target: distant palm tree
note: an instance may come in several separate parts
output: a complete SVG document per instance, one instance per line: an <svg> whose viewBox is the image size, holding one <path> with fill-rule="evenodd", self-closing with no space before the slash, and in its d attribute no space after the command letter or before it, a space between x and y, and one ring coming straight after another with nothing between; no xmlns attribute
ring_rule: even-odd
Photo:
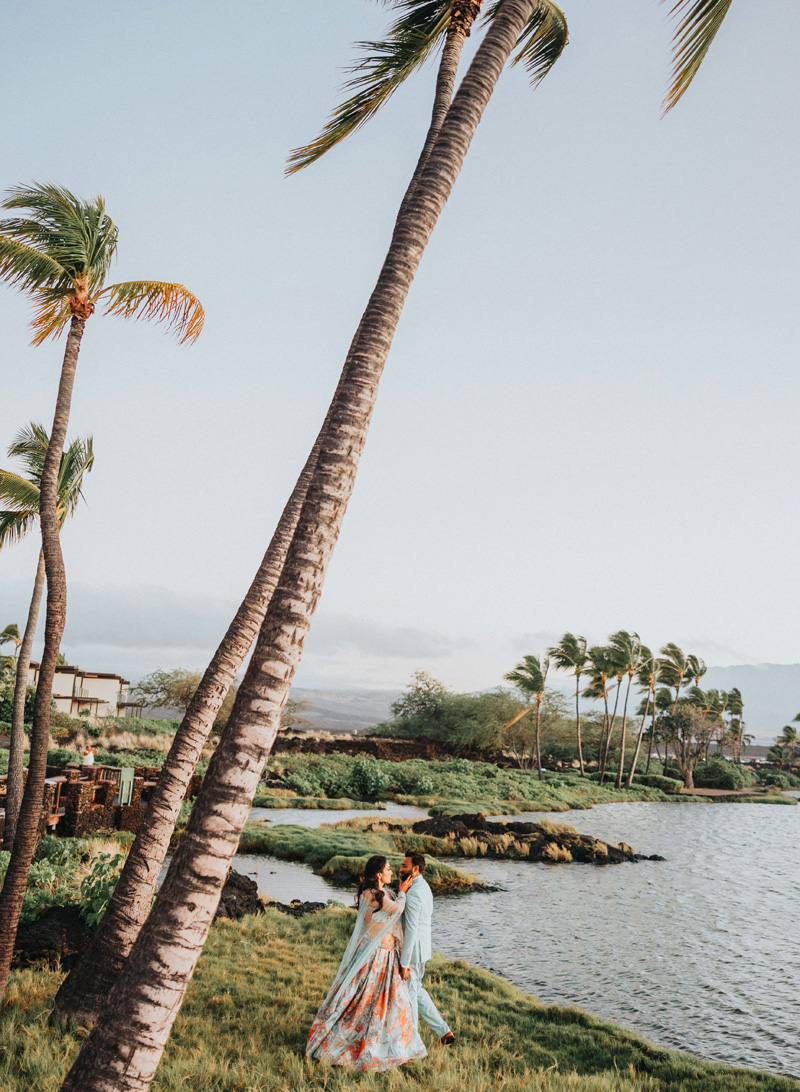
<svg viewBox="0 0 800 1092"><path fill-rule="evenodd" d="M660 657L658 661L659 682L675 690L675 695L673 707L674 712L677 708L681 688L685 681L690 675L690 667L693 666L682 650L674 643L669 643L660 650Z"/></svg>
<svg viewBox="0 0 800 1092"><path fill-rule="evenodd" d="M645 773L649 773L654 745L660 762L661 760L660 752L656 738L656 716L666 714L671 710L673 703L672 695L670 689L665 686L659 686L654 697L651 729L648 748L648 756ZM663 771L666 775L668 759L668 743L665 743L665 754L663 762Z"/></svg>
<svg viewBox="0 0 800 1092"><path fill-rule="evenodd" d="M0 511L0 550L18 542L33 529L39 517L40 485L49 439L47 432L41 424L33 423L20 431L8 450L8 456L22 460L24 475L0 469L0 505L8 506ZM45 580L44 554L40 551L24 635L19 641L13 705L3 840L3 850L12 851L23 790L24 748L25 739L24 722L25 700L32 648ZM91 471L94 461L92 437L74 439L61 457L57 480L57 516L59 529L73 512L81 498L84 473Z"/></svg>
<svg viewBox="0 0 800 1092"><path fill-rule="evenodd" d="M539 780L543 778L541 758L540 737L540 726L541 710L545 689L545 682L550 662L547 657L541 658L531 655L526 655L514 670L504 676L505 680L511 682L532 704L525 710L519 714L505 727L509 728L530 711L535 710L536 714L535 729L535 742L537 767Z"/></svg>
<svg viewBox="0 0 800 1092"><path fill-rule="evenodd" d="M581 676L587 672L588 659L586 638L567 632L562 637L560 642L548 650L551 663L561 670L571 671L576 681L575 697L577 746L580 774L584 775L584 762L582 748L580 710Z"/></svg>
<svg viewBox="0 0 800 1092"><path fill-rule="evenodd" d="M620 684L622 679L627 676L627 684L623 709L623 717L621 729L620 752L620 757L616 781L616 788L621 788L624 772L626 736L627 732L627 712L630 690L633 679L639 671L644 655L650 655L649 650L644 648L638 634L620 630L609 637L609 647L614 650L614 657L617 661Z"/></svg>
<svg viewBox="0 0 800 1092"><path fill-rule="evenodd" d="M19 647L22 642L17 624L8 624L0 633L0 647L10 643L14 644L14 652L10 658L14 664L19 653ZM0 529L0 548L2 545L2 532ZM0 492L0 500L2 500L2 492ZM0 511L0 522L2 519L2 514Z"/></svg>
<svg viewBox="0 0 800 1092"><path fill-rule="evenodd" d="M592 681L590 687L584 692L591 697L604 697L604 726L598 756L598 765L600 773L600 784L604 783L608 756L616 719L622 680L625 674L620 657L619 650L611 645L605 646L593 646L588 653L591 665L589 674ZM608 696L612 689L616 692L613 711L609 713ZM610 678L617 678L613 688L607 685Z"/></svg>
<svg viewBox="0 0 800 1092"><path fill-rule="evenodd" d="M46 761L52 687L58 652L66 618L66 580L59 536L57 481L68 424L77 359L85 325L99 305L108 314L162 321L184 342L196 340L202 330L203 310L198 300L183 285L150 281L135 281L106 285L106 279L117 248L118 230L107 214L102 197L86 203L67 190L49 183L18 187L9 191L0 204L3 209L20 214L0 220L0 279L27 294L34 302L33 343L38 345L51 337L67 334L53 424L40 480L40 522L47 583L47 603L44 643L35 698L28 772L18 817L16 836L0 897L0 995L5 992L18 920L37 837Z"/></svg>
<svg viewBox="0 0 800 1092"><path fill-rule="evenodd" d="M687 668L686 672L687 676L693 680L694 685L699 687L700 681L707 671L707 667L704 661L698 656L694 654L690 654L687 658Z"/></svg>
<svg viewBox="0 0 800 1092"><path fill-rule="evenodd" d="M655 718L655 696L657 687L656 678L656 663L654 655L646 646L642 646L640 663L636 675L641 691L645 693L644 707L639 709L638 713L642 718L633 757L626 781L626 788L631 788L637 765L646 725L647 716L651 706L653 707L653 722Z"/></svg>

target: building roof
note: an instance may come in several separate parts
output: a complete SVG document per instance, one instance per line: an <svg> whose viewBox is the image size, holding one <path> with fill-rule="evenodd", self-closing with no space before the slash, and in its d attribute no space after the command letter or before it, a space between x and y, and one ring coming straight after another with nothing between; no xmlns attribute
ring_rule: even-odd
<svg viewBox="0 0 800 1092"><path fill-rule="evenodd" d="M122 685L130 685L130 681L117 674L111 673L102 673L85 671L76 666L64 665L57 665L55 669L55 673L72 673L84 678L114 679L119 680ZM30 668L38 670L41 667L40 662L30 661Z"/></svg>

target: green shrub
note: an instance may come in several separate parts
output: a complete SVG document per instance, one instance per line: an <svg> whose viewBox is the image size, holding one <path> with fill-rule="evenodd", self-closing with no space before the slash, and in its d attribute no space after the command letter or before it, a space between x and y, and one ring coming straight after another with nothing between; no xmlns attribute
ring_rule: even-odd
<svg viewBox="0 0 800 1092"><path fill-rule="evenodd" d="M385 794L388 790L391 782L391 774L379 762L370 756L361 755L357 757L353 765L351 776L351 782L356 795L364 799L374 799Z"/></svg>
<svg viewBox="0 0 800 1092"><path fill-rule="evenodd" d="M67 764L82 762L82 755L78 752L66 749L59 749L48 751L47 756L47 765L61 769L65 768Z"/></svg>
<svg viewBox="0 0 800 1092"><path fill-rule="evenodd" d="M768 785L772 784L777 786L784 790L795 790L800 789L800 777L788 771L766 770L758 770L755 775L759 783Z"/></svg>
<svg viewBox="0 0 800 1092"><path fill-rule="evenodd" d="M100 854L95 860L90 874L83 879L80 889L80 915L89 927L96 927L106 910L112 895L125 859L124 854Z"/></svg>
<svg viewBox="0 0 800 1092"><path fill-rule="evenodd" d="M683 779L678 779L657 774L643 774L634 776L634 784L642 784L650 787L657 788L666 793L673 793L682 791L684 787Z"/></svg>
<svg viewBox="0 0 800 1092"><path fill-rule="evenodd" d="M695 787L737 790L749 787L753 781L753 777L750 771L743 767L719 758L712 758L705 762L699 762L693 776Z"/></svg>

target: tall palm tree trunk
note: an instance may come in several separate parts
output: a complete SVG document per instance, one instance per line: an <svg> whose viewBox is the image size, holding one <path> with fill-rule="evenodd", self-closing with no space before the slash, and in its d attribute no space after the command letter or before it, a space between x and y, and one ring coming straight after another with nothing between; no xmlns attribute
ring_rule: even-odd
<svg viewBox="0 0 800 1092"><path fill-rule="evenodd" d="M290 499L257 576L209 667L176 735L150 809L130 853L96 937L78 965L68 974L55 998L54 1014L74 1017L84 1026L94 1023L110 989L115 982L148 913L156 880L166 855L185 790L217 712L260 627L279 577L318 456L322 432ZM469 29L480 8L480 1L468 5L474 10L451 22L438 70L431 120L422 151L402 203L398 220L404 215L436 141L450 105L459 61ZM208 677L214 708L202 698Z"/></svg>
<svg viewBox="0 0 800 1092"><path fill-rule="evenodd" d="M45 582L45 567L44 552L40 550L38 559L36 575L25 629L18 653L12 715L12 726L9 750L9 762L7 776L4 827L2 849L10 852L13 847L19 811L23 793L24 748L25 742L24 719L25 702L32 649Z"/></svg>
<svg viewBox="0 0 800 1092"><path fill-rule="evenodd" d="M631 789L637 765L644 733L647 716L649 711L650 699L650 691L648 690L644 713L641 722L636 745L630 769L626 781L626 788Z"/></svg>
<svg viewBox="0 0 800 1092"><path fill-rule="evenodd" d="M605 738L600 773L600 784L603 784L605 779L607 762L617 713L620 689L620 685L618 680L616 691L614 709L608 722L608 726Z"/></svg>
<svg viewBox="0 0 800 1092"><path fill-rule="evenodd" d="M256 637L281 574L282 569L313 474L324 432L324 424L290 497L252 583L193 696L175 736L152 797L105 914L89 947L63 982L55 998L54 1014L75 1018L84 1027L94 1022L116 981L149 912L158 875L167 853L181 804L221 704Z"/></svg>
<svg viewBox="0 0 800 1092"><path fill-rule="evenodd" d="M543 778L541 755L540 735L541 699L537 700L536 715L535 740L536 746L536 755L538 775L538 779L542 782Z"/></svg>
<svg viewBox="0 0 800 1092"><path fill-rule="evenodd" d="M204 784L166 878L115 989L63 1085L63 1092L144 1092L150 1084L207 935L238 839L279 724L280 713L299 659L352 489L381 373L404 302L425 247L457 177L472 138L503 67L533 7L533 0L505 0L457 93L403 220L397 224L388 255L336 393L329 429L278 588L274 595L224 735L211 761Z"/></svg>
<svg viewBox="0 0 800 1092"><path fill-rule="evenodd" d="M585 775L584 761L582 751L581 726L580 709L579 705L580 685L580 674L576 674L576 721L577 743L580 772L581 777Z"/></svg>
<svg viewBox="0 0 800 1092"><path fill-rule="evenodd" d="M37 841L42 805L50 722L50 705L54 675L66 618L66 578L60 542L57 497L58 473L69 421L70 406L79 350L87 316L73 314L67 339L50 439L44 461L40 486L40 522L47 583L47 600L44 643L35 698L28 771L18 816L15 840L0 897L0 998L4 992L8 979L18 923L28 876Z"/></svg>
<svg viewBox="0 0 800 1092"><path fill-rule="evenodd" d="M656 705L656 692L654 688L653 693L653 704L651 718L651 725L650 736L648 744L648 752L645 773L649 773L655 739L655 725L657 708Z"/></svg>
<svg viewBox="0 0 800 1092"><path fill-rule="evenodd" d="M627 687L623 711L623 721L621 731L621 751L615 787L619 790L622 786L622 782L624 771L627 721L627 708L632 680L632 676L629 674Z"/></svg>
<svg viewBox="0 0 800 1092"><path fill-rule="evenodd" d="M412 198L437 139L452 101L454 86L463 47L472 25L479 12L483 0L467 0L458 15L454 14L451 19L438 69L430 124L421 153L408 187L401 203L396 222L400 221L408 212Z"/></svg>

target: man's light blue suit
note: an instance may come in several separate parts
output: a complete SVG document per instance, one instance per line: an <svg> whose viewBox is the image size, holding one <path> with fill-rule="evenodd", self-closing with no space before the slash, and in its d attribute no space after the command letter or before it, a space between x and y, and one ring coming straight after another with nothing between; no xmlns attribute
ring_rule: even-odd
<svg viewBox="0 0 800 1092"><path fill-rule="evenodd" d="M422 984L426 962L431 958L431 923L433 904L433 897L429 886L422 876L416 876L406 895L406 906L402 920L404 938L400 959L400 967L411 969L407 984L413 1010L415 1030L418 1026L418 1018L420 1014L436 1035L441 1038L451 1030L439 1013L435 1005Z"/></svg>

